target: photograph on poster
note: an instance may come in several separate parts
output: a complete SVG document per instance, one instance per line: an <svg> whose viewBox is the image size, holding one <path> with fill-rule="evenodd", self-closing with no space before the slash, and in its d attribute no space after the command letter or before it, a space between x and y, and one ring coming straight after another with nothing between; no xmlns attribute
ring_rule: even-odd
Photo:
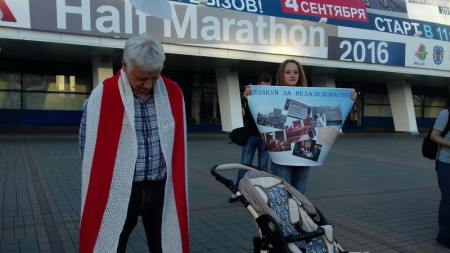
<svg viewBox="0 0 450 253"><path fill-rule="evenodd" d="M318 135L317 133L316 143L322 145L331 146L334 142L338 135L340 131L340 129L335 127L322 127L318 129Z"/></svg>
<svg viewBox="0 0 450 253"><path fill-rule="evenodd" d="M292 125L286 125L285 128L286 136L288 143L292 143L300 141L307 140L315 138L316 134L315 128L314 126L314 122L312 118L306 118L304 119L296 120L292 122Z"/></svg>
<svg viewBox="0 0 450 253"><path fill-rule="evenodd" d="M272 112L266 114L258 112L256 122L257 124L262 126L271 127L279 129L283 129L286 122L287 116L284 114L282 114L282 109L276 108L274 108Z"/></svg>
<svg viewBox="0 0 450 253"><path fill-rule="evenodd" d="M309 116L311 112L311 106L309 105L304 104L300 102L296 101L292 99L286 99L286 102L284 108L287 112L287 116L298 118L300 119L309 117Z"/></svg>
<svg viewBox="0 0 450 253"><path fill-rule="evenodd" d="M311 139L312 140L308 140L297 142L295 144L293 150L292 155L307 159L309 160L318 161L322 147L322 145L317 144L316 141Z"/></svg>
<svg viewBox="0 0 450 253"><path fill-rule="evenodd" d="M332 127L335 126L339 127L343 122L341 105L315 106L310 106L292 99L286 99L284 110L277 108L272 108L272 112L264 114L258 111L256 124L261 126L275 128L280 130L261 133L261 136L265 142L266 149L271 152L277 152L292 151L292 155L313 161L318 161L322 147L321 142L326 143L330 142L323 140L329 138L334 140L337 128ZM331 128L336 130L330 131L320 131ZM324 136L319 136L321 132Z"/></svg>
<svg viewBox="0 0 450 253"><path fill-rule="evenodd" d="M327 126L326 121L326 115L323 113L324 114L316 113L312 115L314 116L313 117L316 129L317 128L319 128Z"/></svg>
<svg viewBox="0 0 450 253"><path fill-rule="evenodd" d="M289 151L291 150L291 146L290 144L285 137L285 135L284 131L275 131L273 132L269 132L265 133L265 137L264 138L266 145L267 150L271 152L280 152Z"/></svg>
<svg viewBox="0 0 450 253"><path fill-rule="evenodd" d="M337 106L322 106L312 107L312 114L317 127L330 126L339 126L343 124L342 111L340 105L335 105Z"/></svg>

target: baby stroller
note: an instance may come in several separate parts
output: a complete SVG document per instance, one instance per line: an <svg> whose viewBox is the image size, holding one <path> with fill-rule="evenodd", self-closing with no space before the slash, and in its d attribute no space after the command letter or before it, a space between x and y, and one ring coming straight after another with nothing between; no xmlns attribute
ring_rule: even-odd
<svg viewBox="0 0 450 253"><path fill-rule="evenodd" d="M252 167L236 163L231 164L223 164L212 167L211 174L234 193L247 209L254 219L259 231L260 237L253 238L254 252L271 252L282 252L295 253L299 252L316 253L340 253L345 252L333 237L333 229L332 225L328 224L325 218L319 210L303 195L290 185L280 178L264 171L259 171ZM240 170L249 170L239 183L239 190L235 189L233 181L223 176L223 172L229 170Z"/></svg>

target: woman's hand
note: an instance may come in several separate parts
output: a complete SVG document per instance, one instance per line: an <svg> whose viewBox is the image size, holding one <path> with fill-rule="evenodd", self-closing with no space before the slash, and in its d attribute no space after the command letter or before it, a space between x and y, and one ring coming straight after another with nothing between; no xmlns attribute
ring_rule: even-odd
<svg viewBox="0 0 450 253"><path fill-rule="evenodd" d="M356 100L358 95L358 93L354 91L353 93L352 91L351 98L352 100Z"/></svg>
<svg viewBox="0 0 450 253"><path fill-rule="evenodd" d="M247 97L251 95L251 84L250 84L246 86L244 91L243 96L247 99L249 98Z"/></svg>

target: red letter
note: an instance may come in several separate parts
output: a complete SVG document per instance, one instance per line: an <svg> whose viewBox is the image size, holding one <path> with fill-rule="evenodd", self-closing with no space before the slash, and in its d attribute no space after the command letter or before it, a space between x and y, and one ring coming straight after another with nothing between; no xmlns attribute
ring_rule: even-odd
<svg viewBox="0 0 450 253"><path fill-rule="evenodd" d="M11 22L15 22L17 21L13 14L12 13L7 5L6 6L5 0L0 0L0 13L2 14L1 17L1 21Z"/></svg>

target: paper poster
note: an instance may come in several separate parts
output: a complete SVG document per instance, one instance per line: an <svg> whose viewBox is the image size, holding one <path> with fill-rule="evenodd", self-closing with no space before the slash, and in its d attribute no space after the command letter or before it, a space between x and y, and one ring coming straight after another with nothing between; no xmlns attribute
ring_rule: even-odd
<svg viewBox="0 0 450 253"><path fill-rule="evenodd" d="M272 161L278 164L287 165L310 166L319 166L323 164L353 105L351 95L354 89L332 88L293 87L279 86L262 86L252 85L252 94L248 99L249 108L268 151Z"/></svg>

